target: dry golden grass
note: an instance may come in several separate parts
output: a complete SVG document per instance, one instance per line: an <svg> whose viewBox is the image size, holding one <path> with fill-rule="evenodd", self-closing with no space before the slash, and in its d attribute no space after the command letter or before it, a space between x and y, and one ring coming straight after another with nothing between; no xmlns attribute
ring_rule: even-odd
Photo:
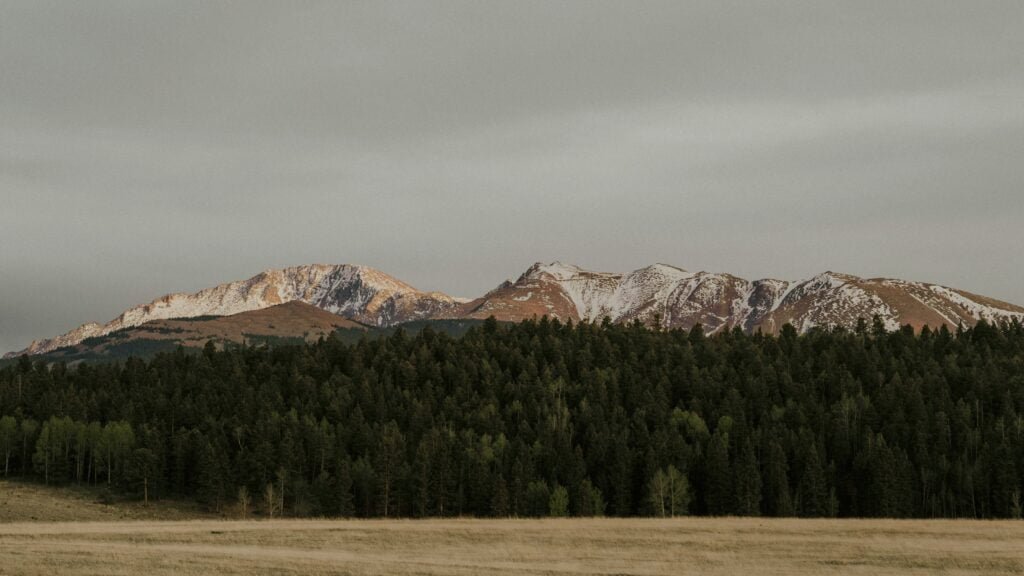
<svg viewBox="0 0 1024 576"><path fill-rule="evenodd" d="M670 520L636 519L355 521L309 520L241 521L208 520L130 520L95 522L0 522L0 574L50 575L189 574L238 574L465 575L488 574L519 575L652 575L949 574L1024 574L1024 522L749 519L686 518ZM0 518L12 518L12 494L32 507L47 490L21 487L22 493L10 493L11 484L0 482ZM189 512L167 504L147 509L153 517L180 516ZM63 513L95 514L78 499Z"/></svg>
<svg viewBox="0 0 1024 576"><path fill-rule="evenodd" d="M672 520L610 519L579 520L273 521L218 521L214 520L77 523L0 523L0 574L314 574L390 575L435 574L603 574L607 575L746 574L1019 574L1024 572L1024 524L1007 522L933 521L778 520L689 518Z"/></svg>
<svg viewBox="0 0 1024 576"><path fill-rule="evenodd" d="M119 502L115 504L104 504L100 502L101 489L85 487L47 487L34 484L0 480L0 523L25 522L146 520L177 520L211 518L215 516L203 512L194 504L170 501L154 502L145 507L141 502Z"/></svg>

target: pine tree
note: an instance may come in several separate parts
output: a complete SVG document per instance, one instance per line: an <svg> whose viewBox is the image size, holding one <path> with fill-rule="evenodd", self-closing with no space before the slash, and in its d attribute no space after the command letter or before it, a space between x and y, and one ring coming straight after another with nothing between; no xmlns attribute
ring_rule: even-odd
<svg viewBox="0 0 1024 576"><path fill-rule="evenodd" d="M391 421L384 427L378 449L375 468L379 482L379 500L382 515L386 518L393 513L393 505L401 462L404 450L404 439L395 421Z"/></svg>
<svg viewBox="0 0 1024 576"><path fill-rule="evenodd" d="M724 516L734 513L735 505L733 476L729 460L729 451L728 447L729 439L728 433L723 433L719 428L712 437L708 446L705 466L706 502L709 515Z"/></svg>
<svg viewBox="0 0 1024 576"><path fill-rule="evenodd" d="M526 492L526 501L527 515L534 517L542 517L547 516L550 512L551 496L551 492L546 482L542 481L529 482Z"/></svg>
<svg viewBox="0 0 1024 576"><path fill-rule="evenodd" d="M744 516L759 516L761 512L762 488L762 483L759 465L752 443L748 440L744 444L735 466L735 480L736 514Z"/></svg>
<svg viewBox="0 0 1024 576"><path fill-rule="evenodd" d="M509 492L504 477L499 475L495 481L491 506L491 513L496 517L507 517L511 515L509 497Z"/></svg>
<svg viewBox="0 0 1024 576"><path fill-rule="evenodd" d="M823 468L816 447L810 444L805 451L805 463L798 487L797 510L798 514L803 517L823 517L828 515L828 489Z"/></svg>
<svg viewBox="0 0 1024 576"><path fill-rule="evenodd" d="M211 443L204 441L200 453L199 461L197 465L198 475L197 482L198 486L197 495L200 501L210 509L219 512L226 496L227 483L226 472L223 460Z"/></svg>
<svg viewBox="0 0 1024 576"><path fill-rule="evenodd" d="M603 516L605 511L605 503L600 490L591 483L590 479L584 479L580 484L578 497L579 501L576 511L578 516L585 517Z"/></svg>
<svg viewBox="0 0 1024 576"><path fill-rule="evenodd" d="M354 516L353 480L350 460L346 457L339 462L337 469L336 484L336 490L338 506L337 512L340 516L346 518Z"/></svg>
<svg viewBox="0 0 1024 576"><path fill-rule="evenodd" d="M613 503L614 513L619 516L628 516L633 513L632 476L632 454L625 439L622 435L618 435L614 450L612 475L613 487Z"/></svg>
<svg viewBox="0 0 1024 576"><path fill-rule="evenodd" d="M768 454L765 465L765 479L764 486L765 508L769 515L779 517L788 517L794 514L788 476L788 464L785 452L779 443L773 440L769 445Z"/></svg>

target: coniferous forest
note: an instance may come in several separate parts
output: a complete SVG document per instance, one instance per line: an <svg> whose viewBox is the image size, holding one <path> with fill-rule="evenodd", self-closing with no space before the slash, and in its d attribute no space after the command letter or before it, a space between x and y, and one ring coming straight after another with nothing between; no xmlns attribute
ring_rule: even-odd
<svg viewBox="0 0 1024 576"><path fill-rule="evenodd" d="M639 324L564 324L546 319L506 325L490 320L457 338L429 328L346 344L335 337L306 345L163 353L152 359L68 367L22 359L0 371L0 455L3 473L44 483L101 485L127 498L193 498L213 510L288 516L434 516L751 515L821 517L1020 517L1024 484L1024 328L1019 323L997 327L982 322L972 329L885 332L880 323L861 322L856 330L815 330L803 336L787 325L779 336L651 330Z"/></svg>

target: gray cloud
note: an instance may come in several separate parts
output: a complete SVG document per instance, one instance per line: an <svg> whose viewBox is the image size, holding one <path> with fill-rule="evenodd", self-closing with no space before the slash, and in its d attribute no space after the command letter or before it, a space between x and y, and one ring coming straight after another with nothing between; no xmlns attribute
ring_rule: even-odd
<svg viewBox="0 0 1024 576"><path fill-rule="evenodd" d="M368 2L364 3L60 2L33 0L0 4L0 350L13 349L171 291L190 291L274 267L311 262L354 262L374 265L420 287L475 296L537 260L563 259L596 268L626 270L657 261L754 277L804 277L827 269L939 282L1024 304L1024 273L1021 269L1024 158L1024 6L1015 2Z"/></svg>

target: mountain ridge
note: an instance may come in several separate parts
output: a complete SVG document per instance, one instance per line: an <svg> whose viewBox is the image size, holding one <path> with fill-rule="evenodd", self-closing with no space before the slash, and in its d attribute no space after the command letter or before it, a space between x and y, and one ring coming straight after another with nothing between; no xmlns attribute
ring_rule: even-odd
<svg viewBox="0 0 1024 576"><path fill-rule="evenodd" d="M776 332L787 322L803 333L815 327L843 326L851 328L862 318L880 317L886 328L971 325L982 319L993 322L1024 321L1024 307L941 285L886 278L865 278L829 271L798 282L768 278L750 281L727 273L693 272L661 262L626 273L595 271L556 261L549 263L536 262L514 280L506 280L484 295L468 301L439 292L425 292L369 266L315 264L267 270L244 280L225 283L191 293L172 293L127 310L106 324L88 323L53 338L35 341L23 350L4 355L41 354L152 321L212 315L228 316L298 301L364 325L387 327L415 320L446 319L482 319L491 316L507 322L543 316L575 321L656 322L663 328L691 328L700 323L710 334L725 329Z"/></svg>
<svg viewBox="0 0 1024 576"><path fill-rule="evenodd" d="M191 293L172 293L130 308L106 324L87 323L57 337L32 342L25 350L5 355L39 354L76 344L88 338L102 336L121 329L137 326L150 321L211 315L225 316L266 308L294 300L298 300L358 322L376 325L390 325L396 318L403 321L419 318L459 304L455 299L436 292L422 292L378 270L367 266L343 264L339 265L312 264L278 269L267 269L247 279L225 283Z"/></svg>
<svg viewBox="0 0 1024 576"><path fill-rule="evenodd" d="M273 342L286 342L313 341L341 330L364 332L368 330L367 326L298 300L293 300L265 308L226 315L152 320L139 325L119 329L104 335L87 338L78 343L43 353L49 360L74 362L86 358L120 358L130 356L145 356L152 353L173 350L179 346L196 349L210 343L219 347L229 344L255 344Z"/></svg>

